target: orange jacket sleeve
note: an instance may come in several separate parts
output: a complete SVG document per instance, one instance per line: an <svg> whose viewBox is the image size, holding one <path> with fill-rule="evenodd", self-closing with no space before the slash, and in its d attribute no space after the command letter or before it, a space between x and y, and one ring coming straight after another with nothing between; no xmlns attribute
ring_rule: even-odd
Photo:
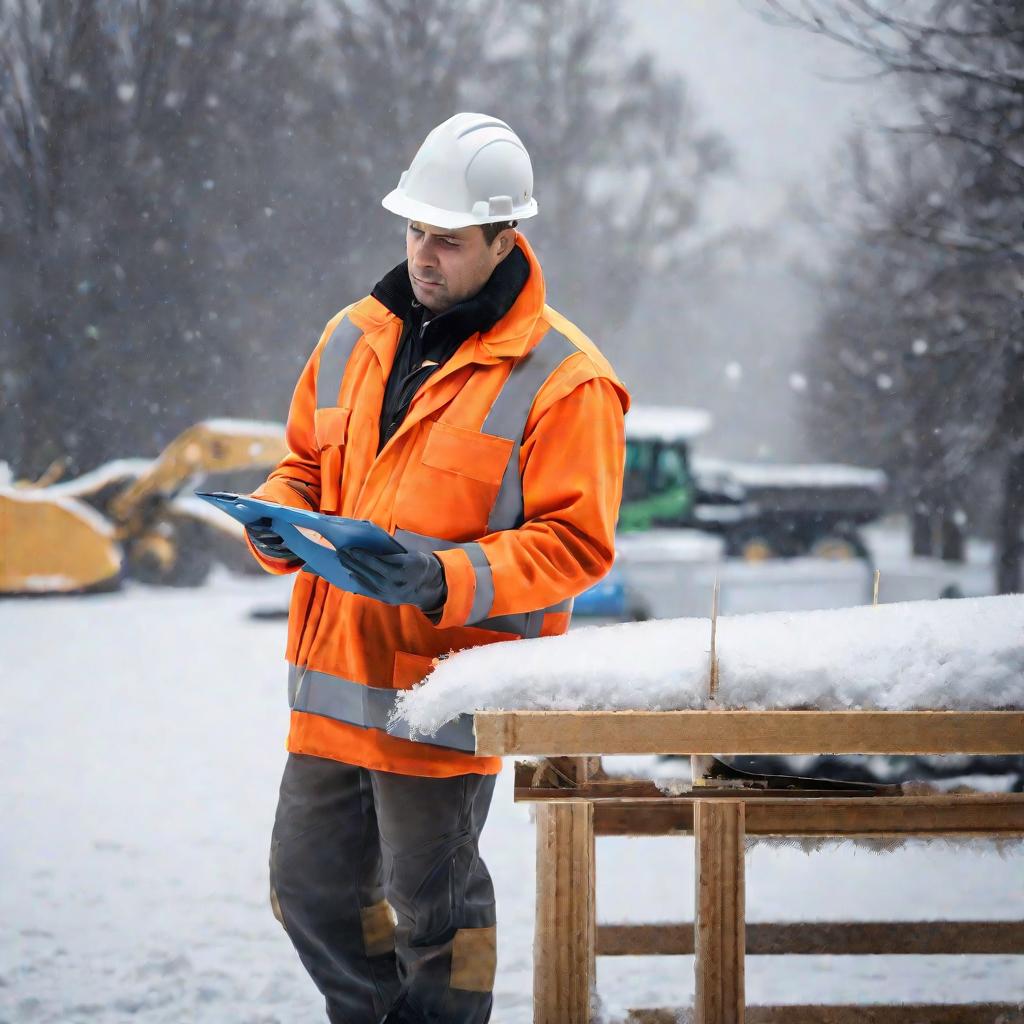
<svg viewBox="0 0 1024 1024"><path fill-rule="evenodd" d="M606 575L614 560L614 535L622 490L625 451L624 415L630 404L626 390L605 377L590 377L545 407L527 427L521 454L525 522L518 529L494 532L477 541L487 559L494 600L482 618L538 610L579 594ZM477 571L463 547L435 552L444 565L449 592L438 627L468 625L477 585Z"/></svg>

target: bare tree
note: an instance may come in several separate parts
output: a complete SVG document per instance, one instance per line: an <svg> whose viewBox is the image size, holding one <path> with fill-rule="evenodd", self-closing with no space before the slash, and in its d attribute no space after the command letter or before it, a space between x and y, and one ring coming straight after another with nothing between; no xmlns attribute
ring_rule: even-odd
<svg viewBox="0 0 1024 1024"><path fill-rule="evenodd" d="M1001 592L1018 591L1024 584L1024 327L1020 315L1024 238L1024 8L1010 0L931 0L894 9L869 0L763 0L777 22L822 34L862 53L875 72L903 80L912 117L880 126L892 143L884 160L861 161L858 182L862 199L854 238L842 254L819 341L826 351L824 409L856 442L868 438L912 505L944 512L973 505L994 526L998 548L997 584ZM995 465L1001 478L1000 493L983 493ZM874 379L873 400L851 406L854 396L868 397ZM874 354L881 352L892 368L873 365Z"/></svg>
<svg viewBox="0 0 1024 1024"><path fill-rule="evenodd" d="M210 278L225 259L224 200L218 190L217 159L241 122L244 166L257 154L261 137L248 117L252 102L233 81L270 62L256 40L287 37L288 19L263 14L243 2L130 0L5 0L0 10L0 249L11 287L5 299L11 342L2 380L4 405L18 414L4 419L4 452L28 472L38 471L54 456L67 454L78 468L115 453L147 451L201 413L227 374L214 372L220 352L211 351L204 329L209 317Z"/></svg>
<svg viewBox="0 0 1024 1024"><path fill-rule="evenodd" d="M725 164L725 148L716 135L699 129L682 85L624 47L622 24L606 0L525 1L515 5L475 0L121 0L0 0L0 318L11 341L0 349L0 399L16 415L0 418L0 455L30 475L65 453L78 470L119 454L154 454L174 433L206 414L281 416L298 370L328 317L366 291L403 256L402 225L379 206L430 127L459 110L485 110L506 117L525 138L534 156L542 216L524 227L539 247L555 301L612 349L614 326L626 318L640 282L690 246L705 182Z"/></svg>

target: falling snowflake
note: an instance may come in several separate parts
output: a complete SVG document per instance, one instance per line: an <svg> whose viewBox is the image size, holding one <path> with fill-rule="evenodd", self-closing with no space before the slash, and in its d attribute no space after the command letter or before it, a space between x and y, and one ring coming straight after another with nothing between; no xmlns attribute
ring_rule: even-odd
<svg viewBox="0 0 1024 1024"><path fill-rule="evenodd" d="M888 390L892 388L893 384L893 380L891 376L883 373L878 375L876 378L876 384L880 390Z"/></svg>
<svg viewBox="0 0 1024 1024"><path fill-rule="evenodd" d="M128 103L134 98L136 91L134 84L125 82L117 85L117 95L120 101L124 103Z"/></svg>
<svg viewBox="0 0 1024 1024"><path fill-rule="evenodd" d="M743 371L741 364L735 361L731 361L725 366L724 371L726 378L732 382L737 382L741 379Z"/></svg>
<svg viewBox="0 0 1024 1024"><path fill-rule="evenodd" d="M795 391L802 392L807 389L808 383L806 376L798 372L790 373L789 380L789 386Z"/></svg>
<svg viewBox="0 0 1024 1024"><path fill-rule="evenodd" d="M921 356L928 352L929 344L925 338L916 338L912 343L911 349L914 355Z"/></svg>

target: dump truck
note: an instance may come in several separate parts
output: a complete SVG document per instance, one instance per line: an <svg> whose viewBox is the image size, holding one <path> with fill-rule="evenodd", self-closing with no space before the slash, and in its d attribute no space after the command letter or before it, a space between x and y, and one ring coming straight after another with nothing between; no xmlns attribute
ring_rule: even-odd
<svg viewBox="0 0 1024 1024"><path fill-rule="evenodd" d="M663 528L689 528L719 535L724 540L726 556L755 561L806 556L837 559L868 558L868 552L858 528L880 517L884 510L885 474L878 470L845 465L785 464L735 462L692 455L692 443L711 428L711 416L703 410L639 405L627 413L625 477L618 529L624 534Z"/></svg>
<svg viewBox="0 0 1024 1024"><path fill-rule="evenodd" d="M871 578L870 555L860 528L882 515L886 476L879 471L852 466L732 462L693 454L696 442L711 430L712 418L706 411L692 408L634 405L626 417L625 471L616 542L616 586L599 585L577 598L575 617L584 622L703 615L708 613L714 580L722 582L722 610L734 614L774 608L845 607L868 599Z"/></svg>
<svg viewBox="0 0 1024 1024"><path fill-rule="evenodd" d="M212 480L215 486L243 490L247 473L254 487L287 452L283 426L279 423L212 418L194 425L175 438L155 459L136 458L113 460L77 478L60 482L56 466L34 482L14 481L6 469L0 476L0 594L74 593L115 589L126 576L151 584L190 586L201 584L217 561L244 573L255 565L244 548L242 528L191 495L198 483Z"/></svg>

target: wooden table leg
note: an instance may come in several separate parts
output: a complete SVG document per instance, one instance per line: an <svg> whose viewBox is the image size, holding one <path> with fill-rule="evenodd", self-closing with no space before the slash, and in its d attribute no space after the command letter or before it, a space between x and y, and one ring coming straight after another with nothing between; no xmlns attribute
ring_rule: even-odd
<svg viewBox="0 0 1024 1024"><path fill-rule="evenodd" d="M742 800L708 800L697 800L694 805L694 832L696 852L695 947L696 995L695 1002L695 1024L744 1024L744 986L745 924L744 901L744 862L745 808Z"/></svg>
<svg viewBox="0 0 1024 1024"><path fill-rule="evenodd" d="M589 1024L591 1017L591 1000L596 978L595 955L596 941L594 835L592 802L539 803L535 805L537 837L537 894L534 951L534 1024Z"/></svg>

